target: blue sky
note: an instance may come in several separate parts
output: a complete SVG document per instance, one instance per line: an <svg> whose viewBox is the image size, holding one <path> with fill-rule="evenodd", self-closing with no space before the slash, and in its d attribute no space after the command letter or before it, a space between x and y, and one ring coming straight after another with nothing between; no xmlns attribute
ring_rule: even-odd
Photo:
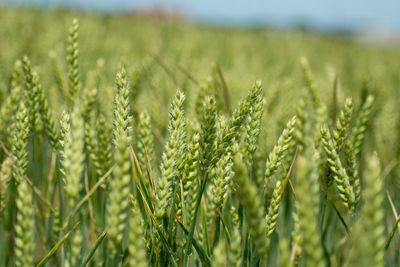
<svg viewBox="0 0 400 267"><path fill-rule="evenodd" d="M246 24L263 23L284 26L300 23L304 23L322 28L351 28L378 27L396 29L400 29L400 0L336 0L332 1L326 0L240 0L166 0L0 0L0 4L6 2L38 4L45 6L55 6L60 5L64 6L77 7L88 10L111 11L146 9L157 7L169 9L178 9L192 19L198 21L222 24Z"/></svg>

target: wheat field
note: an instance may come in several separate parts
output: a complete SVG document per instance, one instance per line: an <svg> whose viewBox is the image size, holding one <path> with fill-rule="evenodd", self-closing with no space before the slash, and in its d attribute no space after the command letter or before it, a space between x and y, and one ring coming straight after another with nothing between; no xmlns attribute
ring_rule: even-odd
<svg viewBox="0 0 400 267"><path fill-rule="evenodd" d="M67 11L2 8L0 12L0 219L0 266L264 266L400 266L399 216L400 184L400 108L400 47L367 45L352 38L304 31L277 31L270 29L238 29L214 27L126 15L100 15Z"/></svg>

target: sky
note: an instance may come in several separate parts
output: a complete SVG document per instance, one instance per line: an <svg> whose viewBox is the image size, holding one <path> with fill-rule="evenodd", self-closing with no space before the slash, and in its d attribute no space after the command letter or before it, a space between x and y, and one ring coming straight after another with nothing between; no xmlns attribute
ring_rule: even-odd
<svg viewBox="0 0 400 267"><path fill-rule="evenodd" d="M400 0L275 0L153 0L0 0L0 3L26 4L46 6L46 7L63 6L106 12L114 12L130 10L146 10L154 8L162 8L168 10L178 10L191 20L214 24L241 25L267 24L278 26L291 26L299 24L305 24L317 28L361 29L370 27L400 30Z"/></svg>

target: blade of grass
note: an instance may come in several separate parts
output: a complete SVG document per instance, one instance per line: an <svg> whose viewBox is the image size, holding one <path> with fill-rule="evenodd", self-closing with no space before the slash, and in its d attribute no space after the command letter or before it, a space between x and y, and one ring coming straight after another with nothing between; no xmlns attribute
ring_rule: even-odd
<svg viewBox="0 0 400 267"><path fill-rule="evenodd" d="M390 204L392 209L392 211L396 219L398 216L398 212L397 214L396 208L393 201L391 196L390 195L388 190L386 190L386 193ZM398 227L400 233L400 224L398 224Z"/></svg>
<svg viewBox="0 0 400 267"><path fill-rule="evenodd" d="M199 255L201 261L204 266L211 266L211 259L209 258L204 250L197 240L196 241L193 237L192 242L192 243L196 250ZM187 236L188 234L189 236L189 232L180 220L178 223Z"/></svg>
<svg viewBox="0 0 400 267"><path fill-rule="evenodd" d="M101 244L105 238L107 234L107 232L106 230L98 237L94 246L90 251L88 255L86 257L84 261L82 262L81 267L86 267L90 262L90 261L94 255L96 251Z"/></svg>
<svg viewBox="0 0 400 267"><path fill-rule="evenodd" d="M156 63L160 65L163 70L164 70L174 83L176 86L180 86L179 85L178 81L174 73L160 57L149 51L146 52L153 58Z"/></svg>
<svg viewBox="0 0 400 267"><path fill-rule="evenodd" d="M222 71L219 65L217 64L216 63L215 67L218 75L221 82L222 91L223 91L224 100L228 114L232 114L232 108L231 99L228 87Z"/></svg>
<svg viewBox="0 0 400 267"><path fill-rule="evenodd" d="M385 245L385 250L387 250L390 245L391 242L396 232L396 228L397 228L400 222L400 216L398 216L395 223L394 224L390 232L386 242Z"/></svg>
<svg viewBox="0 0 400 267"><path fill-rule="evenodd" d="M65 234L62 239L57 242L53 247L39 262L36 266L36 267L40 267L45 265L50 259L58 250L62 245L70 236L73 231L75 231L79 224L79 222L74 225L73 229L72 229Z"/></svg>
<svg viewBox="0 0 400 267"><path fill-rule="evenodd" d="M179 70L189 78L189 80L191 80L194 84L198 85L199 83L197 79L183 66L184 65L179 64L177 66Z"/></svg>
<svg viewBox="0 0 400 267"><path fill-rule="evenodd" d="M346 232L349 236L351 235L350 232L349 228L343 217L340 213L336 206L332 203L330 203L338 217L339 217L340 222L342 223L346 231Z"/></svg>
<svg viewBox="0 0 400 267"><path fill-rule="evenodd" d="M28 177L24 176L25 179L31 187L32 188L34 192L43 203L53 212L55 212L55 210L52 206L50 202L45 198L40 190L35 186L33 184Z"/></svg>

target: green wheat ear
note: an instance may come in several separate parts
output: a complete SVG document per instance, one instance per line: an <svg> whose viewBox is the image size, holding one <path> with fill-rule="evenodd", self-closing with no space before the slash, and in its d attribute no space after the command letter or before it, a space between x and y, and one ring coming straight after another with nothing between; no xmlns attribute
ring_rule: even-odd
<svg viewBox="0 0 400 267"><path fill-rule="evenodd" d="M90 84L89 80L87 83L88 83L87 87L83 88L82 91L81 96L80 94L81 99L79 99L79 105L80 105L82 109L82 113L86 122L87 118L88 120L87 116L90 116L91 113L97 109L96 105L98 105L98 96L99 92L96 86L91 84ZM90 77L92 75L89 75L89 79Z"/></svg>
<svg viewBox="0 0 400 267"><path fill-rule="evenodd" d="M114 126L113 133L115 138L116 134L124 132L130 137L132 136L132 123L133 117L132 119L131 109L129 101L129 86L126 74L126 70L122 69L116 76L116 87L117 91L115 96L114 107L114 118L113 122Z"/></svg>
<svg viewBox="0 0 400 267"><path fill-rule="evenodd" d="M293 230L291 234L292 240L292 252L291 252L293 260L297 260L302 253L303 234L302 231L298 214L298 201L296 201L294 206L294 210L292 214L293 221L294 227L293 225Z"/></svg>
<svg viewBox="0 0 400 267"><path fill-rule="evenodd" d="M76 95L80 88L79 60L79 50L78 46L79 28L79 23L77 18L73 19L71 27L69 28L69 32L67 46L67 54L68 72L70 96L73 98Z"/></svg>
<svg viewBox="0 0 400 267"><path fill-rule="evenodd" d="M16 260L15 264L22 267L27 266L33 266L34 253L35 243L34 235L34 231L33 202L32 190L24 178L19 184L17 188L17 198L16 202L17 214L17 220L15 228L15 256Z"/></svg>
<svg viewBox="0 0 400 267"><path fill-rule="evenodd" d="M62 153L62 163L64 175L65 191L68 198L68 205L71 210L74 208L78 201L80 191L82 187L82 181L84 166L84 142L83 121L81 117L80 110L75 107L70 116L64 115L62 125L62 135L64 135L64 139L62 145L63 149ZM64 125L67 119L69 118L69 125Z"/></svg>
<svg viewBox="0 0 400 267"><path fill-rule="evenodd" d="M378 155L375 153L368 158L368 164L363 176L364 180L362 195L363 199L363 205L361 209L361 218L357 221L353 231L352 245L346 266L354 266L358 267L365 266L376 266L381 267L385 266L385 234L384 213L383 209L384 195L383 180L381 174L381 169Z"/></svg>
<svg viewBox="0 0 400 267"><path fill-rule="evenodd" d="M353 213L355 209L356 198L353 187L351 185L350 179L345 168L343 166L337 152L329 130L326 126L321 128L321 141L324 149L326 153L329 167L333 174L339 194L343 202L344 206L348 208Z"/></svg>
<svg viewBox="0 0 400 267"><path fill-rule="evenodd" d="M161 171L161 176L158 182L157 201L155 210L155 214L159 224L162 217L166 214L169 203L172 196L172 189L175 185L179 170L184 167L184 162L183 153L185 138L185 122L183 109L183 105L185 98L184 94L182 92L178 91L171 104L169 115L169 123L168 127L169 133L169 138L166 145L165 150L162 156Z"/></svg>
<svg viewBox="0 0 400 267"><path fill-rule="evenodd" d="M187 211L186 225L191 225L194 215L195 208L196 202L196 196L200 183L200 173L199 168L201 156L200 153L200 136L198 133L194 133L191 138L188 148L184 171L183 187L183 191L184 201L183 206L185 206Z"/></svg>
<svg viewBox="0 0 400 267"><path fill-rule="evenodd" d="M28 266L33 266L35 244L34 235L34 224L33 193L26 179L27 155L27 139L29 131L29 124L27 111L23 102L20 102L15 119L15 126L13 127L14 135L12 150L14 166L13 167L13 176L17 184L17 196L16 200L17 216L17 221L15 227L15 265L23 267Z"/></svg>
<svg viewBox="0 0 400 267"><path fill-rule="evenodd" d="M69 210L72 211L78 202L83 182L84 161L85 157L84 150L84 126L80 111L78 107L75 107L70 116L65 115L64 113L61 124L61 135L63 139L60 143L61 151L60 150L63 177L64 183L64 190L67 197ZM70 241L71 243L70 250L67 255L66 263L69 266L76 266L80 257L83 238L79 228L72 236Z"/></svg>
<svg viewBox="0 0 400 267"><path fill-rule="evenodd" d="M38 77L37 73L33 72L33 81L35 89L35 95L34 100L38 106L35 110L37 109L35 116L35 126L43 124L44 130L50 141L50 143L53 149L57 149L57 145L58 133L56 128L55 123L51 115L47 100Z"/></svg>
<svg viewBox="0 0 400 267"><path fill-rule="evenodd" d="M115 144L114 159L115 165L112 174L112 178L109 185L110 187L109 197L107 203L106 210L108 231L108 235L110 240L109 244L113 255L117 255L122 243L123 235L127 220L127 209L129 205L130 185L131 176L130 175L131 166L130 161L130 148L132 128L131 123L131 111L129 101L129 88L124 70L123 70L117 74L116 82L117 86L117 92L115 97L114 118L114 146Z"/></svg>
<svg viewBox="0 0 400 267"><path fill-rule="evenodd" d="M358 157L359 159L361 152L362 146L364 142L365 136L371 113L374 101L374 96L370 95L369 95L364 102L358 115L351 136L351 141L354 147L354 153L357 159Z"/></svg>
<svg viewBox="0 0 400 267"><path fill-rule="evenodd" d="M231 186L231 182L234 175L233 168L233 163L232 152L228 151L225 155L224 154L217 163L215 170L215 177L213 181L213 186L212 195L215 208L218 209L222 208L227 198L230 193Z"/></svg>
<svg viewBox="0 0 400 267"><path fill-rule="evenodd" d="M137 147L138 149L138 157L139 163L143 171L150 167L150 172L155 164L154 139L152 132L150 115L145 110L139 114L139 123Z"/></svg>
<svg viewBox="0 0 400 267"><path fill-rule="evenodd" d="M232 116L223 129L219 139L218 138L214 153L211 162L208 166L213 166L219 159L233 144L238 139L240 135L240 131L250 113L250 109L259 98L262 93L262 85L261 81L256 81L253 87L245 98L240 102L238 107L235 110Z"/></svg>
<svg viewBox="0 0 400 267"><path fill-rule="evenodd" d="M227 263L228 261L228 266L239 267L241 266L241 238L239 230L235 227L232 231L231 234L231 238L228 250L228 254L227 256L228 258Z"/></svg>
<svg viewBox="0 0 400 267"><path fill-rule="evenodd" d="M130 192L129 187L130 179L130 170L129 137L123 134L115 136L116 143L117 142L114 154L115 165L113 171L113 176L110 184L110 189L109 198L107 204L107 221L109 238L111 242L110 244L112 249L116 250L121 244L127 216L126 210L128 206L129 201L128 197Z"/></svg>
<svg viewBox="0 0 400 267"><path fill-rule="evenodd" d="M132 209L131 216L129 223L129 240L128 244L129 258L129 262L128 266L133 267L144 267L148 266L145 246L145 242L143 230L143 225L142 216L139 210L135 199L131 196Z"/></svg>
<svg viewBox="0 0 400 267"><path fill-rule="evenodd" d="M38 74L32 70L31 63L28 57L24 55L22 62L22 64L24 75L26 94L26 100L28 105L29 119L30 122L36 132L41 132L44 128L46 135L50 138L50 143L53 149L57 149L57 143L58 135L54 120L52 118L46 97L41 85Z"/></svg>
<svg viewBox="0 0 400 267"><path fill-rule="evenodd" d="M96 166L96 170L99 176L103 176L111 167L111 142L110 142L112 134L110 132L110 127L104 114L100 112L97 119L96 124L96 129L98 140L98 152L99 166Z"/></svg>
<svg viewBox="0 0 400 267"><path fill-rule="evenodd" d="M205 97L203 104L200 126L201 126L201 146L203 167L206 172L210 164L215 149L215 145L217 133L217 117L216 102L213 97Z"/></svg>
<svg viewBox="0 0 400 267"><path fill-rule="evenodd" d="M297 158L297 174L298 176L296 189L296 193L299 197L297 201L297 208L299 219L299 229L302 234L302 248L304 255L306 266L325 266L323 258L323 253L321 247L321 241L319 233L314 230L318 229L317 221L319 201L318 174L316 164L316 159L311 154L312 150L310 148L305 151L306 155L302 155Z"/></svg>
<svg viewBox="0 0 400 267"><path fill-rule="evenodd" d="M385 240L384 236L384 213L382 208L383 206L384 195L383 180L381 174L381 169L378 155L375 153L369 158L367 167L364 174L364 190L363 194L364 198L364 204L361 212L363 220L362 220L365 236L368 240L367 242L369 245L367 249L368 254L371 259L370 263L371 263L375 266L384 266L384 244Z"/></svg>
<svg viewBox="0 0 400 267"><path fill-rule="evenodd" d="M12 173L13 161L12 156L8 156L2 163L1 165L0 174L0 221L3 220L3 213L6 205L6 201L8 193L8 188Z"/></svg>
<svg viewBox="0 0 400 267"><path fill-rule="evenodd" d="M39 132L41 131L43 127L40 114L39 94L38 92L39 80L37 75L32 69L31 63L28 57L24 55L22 62L24 77L26 103L27 105L29 120L32 130Z"/></svg>
<svg viewBox="0 0 400 267"><path fill-rule="evenodd" d="M340 115L336 123L336 129L333 134L333 140L335 147L336 150L339 151L343 144L349 129L349 126L353 110L353 103L351 99L352 98L347 98L345 102L345 107L341 110Z"/></svg>
<svg viewBox="0 0 400 267"><path fill-rule="evenodd" d="M230 233L230 240L228 248L228 256L227 254L228 259L227 261L229 266L237 267L241 266L242 259L241 258L242 249L241 244L242 239L239 227L239 218L238 218L236 210L234 206L232 206L230 210L231 219L232 223L232 229Z"/></svg>
<svg viewBox="0 0 400 267"><path fill-rule="evenodd" d="M21 181L26 174L26 169L28 162L27 142L26 140L28 136L29 132L29 128L28 115L27 111L23 102L20 102L12 129L13 130L12 137L12 149L11 147L12 152L13 162L12 174L14 178L17 183L21 182Z"/></svg>
<svg viewBox="0 0 400 267"><path fill-rule="evenodd" d="M281 201L287 181L287 179L286 178L283 182L279 181L276 182L273 192L270 205L267 212L266 218L267 232L267 237L271 236L274 231L276 227L278 217L279 213L279 209L281 205Z"/></svg>
<svg viewBox="0 0 400 267"><path fill-rule="evenodd" d="M22 72L22 65L21 61L15 61L14 68L11 79L11 89L10 93L7 97L2 104L0 108L0 134L3 136L10 135L10 131L8 127L12 122L13 117L18 107L18 103L24 98L21 98L22 89L20 80Z"/></svg>
<svg viewBox="0 0 400 267"><path fill-rule="evenodd" d="M253 165L254 155L257 149L258 141L261 129L261 120L263 113L266 100L260 95L256 100L253 106L251 107L249 116L248 117L246 123L244 127L246 133L244 137L244 153L246 162L250 169Z"/></svg>
<svg viewBox="0 0 400 267"><path fill-rule="evenodd" d="M232 153L233 152L229 151L221 157L216 166L210 174L211 178L210 184L206 192L207 202L207 207L206 212L208 224L210 227L219 213L219 212L225 203L227 199L230 194L232 186L232 179L234 175L233 168L233 162Z"/></svg>
<svg viewBox="0 0 400 267"><path fill-rule="evenodd" d="M261 200L258 195L258 191L255 185L246 177L245 172L245 166L238 161L234 161L238 167L238 171L235 177L235 181L237 184L237 192L238 198L243 206L246 215L246 219L251 233L252 239L255 245L255 248L262 260L265 262L268 251L268 245L266 237L266 226L264 218L264 209L261 203Z"/></svg>
<svg viewBox="0 0 400 267"><path fill-rule="evenodd" d="M291 145L295 128L296 122L296 117L292 117L288 122L285 128L279 138L277 142L268 156L266 163L264 178L264 188L265 204L268 208L272 195L272 190L275 185L274 181L273 176L281 165L282 165Z"/></svg>
<svg viewBox="0 0 400 267"><path fill-rule="evenodd" d="M354 192L355 198L355 205L357 205L360 199L361 193L361 186L358 161L356 157L356 150L354 149L354 145L348 140L347 140L344 146L344 154L346 159L347 167L347 172L349 176L350 184L352 187Z"/></svg>

